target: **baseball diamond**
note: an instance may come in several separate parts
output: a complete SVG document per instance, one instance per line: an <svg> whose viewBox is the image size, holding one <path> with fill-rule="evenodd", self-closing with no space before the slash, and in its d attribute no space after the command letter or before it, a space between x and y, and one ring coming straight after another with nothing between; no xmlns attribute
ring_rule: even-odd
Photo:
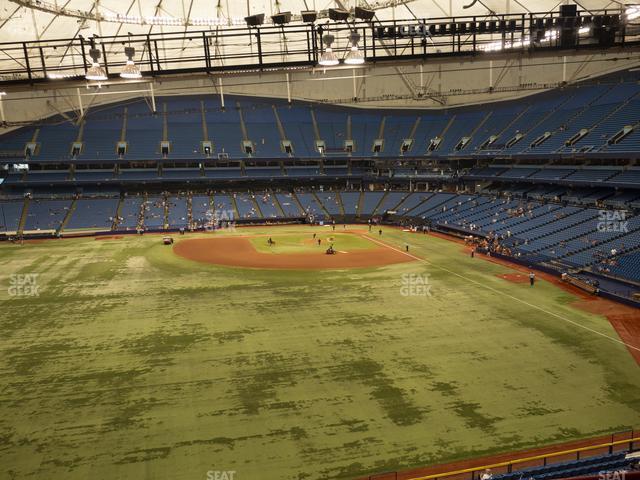
<svg viewBox="0 0 640 480"><path fill-rule="evenodd" d="M640 6L628 1L407 0L261 1L8 0L0 8L0 480L640 480L640 137Z"/></svg>

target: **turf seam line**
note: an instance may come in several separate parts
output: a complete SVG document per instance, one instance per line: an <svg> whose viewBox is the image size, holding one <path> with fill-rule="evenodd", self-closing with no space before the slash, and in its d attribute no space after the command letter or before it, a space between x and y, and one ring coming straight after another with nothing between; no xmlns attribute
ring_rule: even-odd
<svg viewBox="0 0 640 480"><path fill-rule="evenodd" d="M416 256L396 248L384 242L378 240L367 235L364 235L369 239L375 243L386 247L403 254L418 261L447 272L456 276L500 295L505 296L528 306L590 332L598 335L634 350L640 351L640 347L632 345L599 331L593 329L556 313L552 312L514 296L501 291L448 269L432 263L425 259Z"/></svg>

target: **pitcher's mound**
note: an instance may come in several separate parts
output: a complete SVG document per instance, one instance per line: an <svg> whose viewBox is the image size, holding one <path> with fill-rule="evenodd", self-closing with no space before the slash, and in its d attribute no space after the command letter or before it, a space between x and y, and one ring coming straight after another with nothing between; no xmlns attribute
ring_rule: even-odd
<svg viewBox="0 0 640 480"><path fill-rule="evenodd" d="M173 250L176 254L190 260L219 265L249 268L280 269L334 269L376 267L414 261L413 258L391 249L380 247L330 255L324 253L324 249L320 252L309 253L271 254L258 252L247 238L231 237L224 238L207 238L183 240L174 245Z"/></svg>

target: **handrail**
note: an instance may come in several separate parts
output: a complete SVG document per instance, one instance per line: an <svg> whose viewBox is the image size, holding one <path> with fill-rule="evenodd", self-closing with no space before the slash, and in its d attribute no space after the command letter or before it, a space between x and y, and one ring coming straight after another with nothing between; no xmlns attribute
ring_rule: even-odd
<svg viewBox="0 0 640 480"><path fill-rule="evenodd" d="M452 471L448 472L417 477L413 477L409 480L430 480L443 478L466 473L470 473L482 470L511 466L516 464L539 460L592 450L624 444L632 444L636 442L640 442L640 437L633 437L629 439L608 442L600 444L566 450L516 459L492 464Z"/></svg>

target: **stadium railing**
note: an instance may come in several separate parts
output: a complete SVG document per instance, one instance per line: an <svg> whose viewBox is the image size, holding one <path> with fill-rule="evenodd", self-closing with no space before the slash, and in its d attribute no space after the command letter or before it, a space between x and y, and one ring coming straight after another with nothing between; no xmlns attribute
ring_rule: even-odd
<svg viewBox="0 0 640 480"><path fill-rule="evenodd" d="M501 462L497 462L461 469L426 475L412 475L408 472L388 472L371 475L365 478L369 480L442 480L447 479L454 480L477 480L488 468L493 474L510 473L515 470L538 466L544 466L556 462L582 459L588 457L589 452L596 455L606 452L610 454L619 451L627 450L632 451L640 449L640 432L633 430L611 433L609 441L601 441L606 437L599 437L593 440L594 443L585 446L555 451L537 455L528 455Z"/></svg>

